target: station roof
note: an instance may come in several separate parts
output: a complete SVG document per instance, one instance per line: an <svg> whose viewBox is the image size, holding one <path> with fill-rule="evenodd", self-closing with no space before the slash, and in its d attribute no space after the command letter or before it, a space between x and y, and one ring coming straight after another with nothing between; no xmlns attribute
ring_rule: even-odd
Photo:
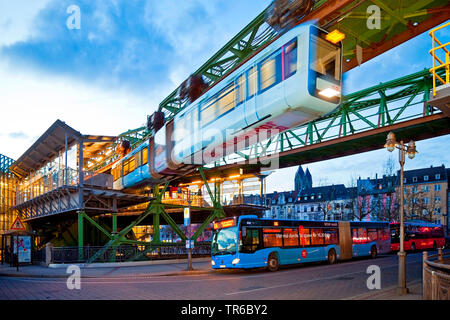
<svg viewBox="0 0 450 320"><path fill-rule="evenodd" d="M38 170L44 166L49 162L55 159L61 151L65 150L66 144L66 132L67 134L67 147L69 148L81 141L85 144L83 153L84 157L90 157L99 151L115 141L118 137L103 136L84 135L74 129L61 120L56 120L36 142L15 162L10 166L10 170L16 175L23 178L33 172Z"/></svg>

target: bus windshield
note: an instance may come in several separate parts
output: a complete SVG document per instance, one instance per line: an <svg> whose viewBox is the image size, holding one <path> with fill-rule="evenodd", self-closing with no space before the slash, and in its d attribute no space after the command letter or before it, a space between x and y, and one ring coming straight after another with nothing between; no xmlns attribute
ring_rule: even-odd
<svg viewBox="0 0 450 320"><path fill-rule="evenodd" d="M212 245L212 256L218 255L231 254L236 254L237 234L237 226L221 229L215 231L213 236Z"/></svg>

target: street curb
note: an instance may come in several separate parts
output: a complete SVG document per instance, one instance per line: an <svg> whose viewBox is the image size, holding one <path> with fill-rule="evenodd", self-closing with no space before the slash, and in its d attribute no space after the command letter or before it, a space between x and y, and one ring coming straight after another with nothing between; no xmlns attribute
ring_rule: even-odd
<svg viewBox="0 0 450 320"><path fill-rule="evenodd" d="M99 276L87 275L81 275L81 278L88 278L93 279L98 278L109 279L132 278L139 278L162 277L170 276L193 275L197 275L210 274L214 271L210 270L195 270L189 271L178 271L166 273L153 273L142 274L144 273L138 274L126 274L113 276L97 275ZM67 278L70 274L63 275L59 274L55 275L30 274L22 273L8 273L0 272L0 277L30 278L47 278L51 279L58 278Z"/></svg>
<svg viewBox="0 0 450 320"><path fill-rule="evenodd" d="M74 265L80 267L81 269L90 268L105 268L128 267L135 267L155 265L176 264L187 263L188 259L176 259L172 260L156 260L146 261L128 262L106 263L77 264L76 263L72 264L49 264L47 268L54 269L66 268L70 265ZM210 256L203 258L193 258L193 262L206 262L211 260Z"/></svg>

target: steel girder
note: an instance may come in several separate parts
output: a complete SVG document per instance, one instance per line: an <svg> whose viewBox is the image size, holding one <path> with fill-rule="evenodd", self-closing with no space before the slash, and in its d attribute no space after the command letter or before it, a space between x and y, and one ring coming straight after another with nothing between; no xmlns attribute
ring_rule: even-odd
<svg viewBox="0 0 450 320"><path fill-rule="evenodd" d="M321 143L325 141L342 138L373 129L385 127L413 119L417 119L442 112L426 104L430 97L430 89L432 85L432 79L427 69L407 76L380 84L345 96L342 103L337 110L329 115L284 132L265 141L261 141L256 144L211 164L205 167L211 168L229 165L233 163L256 163L257 159L290 151L298 150L300 152L301 148Z"/></svg>

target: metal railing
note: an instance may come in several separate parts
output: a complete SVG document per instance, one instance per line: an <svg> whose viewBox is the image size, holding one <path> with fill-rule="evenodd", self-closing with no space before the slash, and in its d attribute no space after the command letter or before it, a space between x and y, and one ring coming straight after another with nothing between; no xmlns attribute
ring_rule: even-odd
<svg viewBox="0 0 450 320"><path fill-rule="evenodd" d="M437 255L428 256L428 252L423 252L423 300L450 300L450 253L443 254L442 249L439 249Z"/></svg>
<svg viewBox="0 0 450 320"><path fill-rule="evenodd" d="M182 259L187 257L187 251L183 242L183 246L179 245L161 246L124 245L115 247L108 248L104 253L95 260L95 263L120 262L137 261L146 261L168 259ZM51 263L59 264L80 263L84 263L87 261L99 251L105 247L102 246L85 246L81 248L77 247L53 247L51 250ZM211 244L208 242L196 244L192 251L193 256L202 257L210 256L211 252L210 250ZM80 248L82 252L82 258L79 257Z"/></svg>
<svg viewBox="0 0 450 320"><path fill-rule="evenodd" d="M63 186L75 186L79 184L79 174L78 170L67 168L65 169L58 169L41 176L31 178L31 179L24 181L17 186L16 195L16 205L18 205L44 194L54 190ZM113 181L112 175L108 174L83 171L83 184L87 187L99 187L112 189Z"/></svg>
<svg viewBox="0 0 450 320"><path fill-rule="evenodd" d="M450 22L445 24L430 31L429 34L432 38L432 48L429 52L433 58L433 67L428 70L432 73L433 77L433 96L436 96L436 92L437 80L443 85L450 84L450 51L446 48L450 46L450 42L443 44L435 37L435 32L444 28L450 26ZM437 74L437 70L445 67L445 80ZM438 55L437 51L445 55L445 62L440 59ZM438 65L435 65L437 61Z"/></svg>

